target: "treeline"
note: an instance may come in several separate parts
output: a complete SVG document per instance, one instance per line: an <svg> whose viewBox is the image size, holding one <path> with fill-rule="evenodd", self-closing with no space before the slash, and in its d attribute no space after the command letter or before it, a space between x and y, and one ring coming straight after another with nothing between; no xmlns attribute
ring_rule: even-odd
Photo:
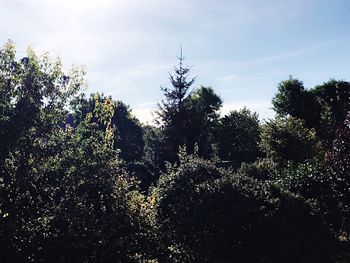
<svg viewBox="0 0 350 263"><path fill-rule="evenodd" d="M183 65L183 57L170 78L171 86L162 88L164 100L159 103L155 116L156 125L143 125L133 115L128 105L99 93L87 96L80 92L85 85L83 69L74 68L68 73L63 72L60 60L51 61L46 54L39 57L30 49L27 57L17 59L14 45L10 41L0 51L0 248L1 262L238 262L246 263L283 262L317 263L322 262L349 262L350 198L350 82L332 80L310 89L304 88L303 83L291 77L279 84L277 92L272 101L276 119L260 122L257 114L245 108L220 117L222 99L209 87L192 88L195 80L189 77L189 68Z"/></svg>

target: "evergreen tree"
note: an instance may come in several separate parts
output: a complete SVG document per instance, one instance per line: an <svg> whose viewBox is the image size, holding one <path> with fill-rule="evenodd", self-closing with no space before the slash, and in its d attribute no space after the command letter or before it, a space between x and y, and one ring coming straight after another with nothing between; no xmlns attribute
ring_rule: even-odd
<svg viewBox="0 0 350 263"><path fill-rule="evenodd" d="M172 88L161 87L165 98L158 105L158 109L156 112L157 117L156 122L161 128L164 135L163 147L165 148L165 153L164 160L172 162L177 161L177 153L179 146L186 144L186 126L188 122L189 115L189 111L186 105L186 99L188 96L189 90L195 80L195 78L188 79L188 75L191 68L183 65L184 58L181 52L179 59L179 66L174 68L174 74L170 74L170 81L172 85Z"/></svg>

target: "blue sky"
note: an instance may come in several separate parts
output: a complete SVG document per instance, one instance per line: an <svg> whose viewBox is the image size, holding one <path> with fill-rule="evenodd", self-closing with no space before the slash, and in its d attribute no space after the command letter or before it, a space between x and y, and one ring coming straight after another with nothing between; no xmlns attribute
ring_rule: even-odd
<svg viewBox="0 0 350 263"><path fill-rule="evenodd" d="M258 112L261 118L273 117L270 103L279 82L292 75L303 81L306 87L312 87L331 78L350 80L350 0L244 0L239 1L179 0L0 0L0 33L2 44L10 39L15 42L20 56L24 55L27 47L31 44L38 53L48 51L52 57L60 56L66 66L73 64L85 65L87 69L88 92L99 91L122 100L131 106L135 115L145 122L152 119L151 113L157 103L162 97L160 86L169 86L168 74L177 63L177 57L182 42L186 64L192 66L192 75L197 77L194 86L211 86L224 99L223 113L246 106Z"/></svg>

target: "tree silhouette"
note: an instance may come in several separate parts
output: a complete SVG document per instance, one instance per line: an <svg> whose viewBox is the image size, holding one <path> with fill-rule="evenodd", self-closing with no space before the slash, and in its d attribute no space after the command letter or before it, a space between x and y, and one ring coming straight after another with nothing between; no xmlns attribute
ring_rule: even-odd
<svg viewBox="0 0 350 263"><path fill-rule="evenodd" d="M182 52L182 47L179 58L179 66L174 68L174 74L169 74L172 86L171 88L161 87L165 98L158 105L158 110L155 112L157 116L156 121L163 131L164 137L163 145L165 149L166 156L163 158L168 161L173 162L177 160L177 152L179 146L186 144L186 126L188 121L189 111L186 105L186 99L188 96L190 88L194 82L195 78L188 79L190 67L183 65L184 58Z"/></svg>

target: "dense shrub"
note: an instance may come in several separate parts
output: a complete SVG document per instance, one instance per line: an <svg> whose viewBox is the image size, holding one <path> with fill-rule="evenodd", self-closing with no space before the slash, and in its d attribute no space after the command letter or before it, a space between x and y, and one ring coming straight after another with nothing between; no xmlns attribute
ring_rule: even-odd
<svg viewBox="0 0 350 263"><path fill-rule="evenodd" d="M236 175L228 171L219 169L212 163L191 156L183 159L179 166L171 167L160 179L159 184L155 191L157 198L157 217L165 244L165 250L166 260L172 262L331 262L329 252L334 243L331 235L320 216L312 211L310 207L304 203L303 199L291 193L248 177Z"/></svg>

